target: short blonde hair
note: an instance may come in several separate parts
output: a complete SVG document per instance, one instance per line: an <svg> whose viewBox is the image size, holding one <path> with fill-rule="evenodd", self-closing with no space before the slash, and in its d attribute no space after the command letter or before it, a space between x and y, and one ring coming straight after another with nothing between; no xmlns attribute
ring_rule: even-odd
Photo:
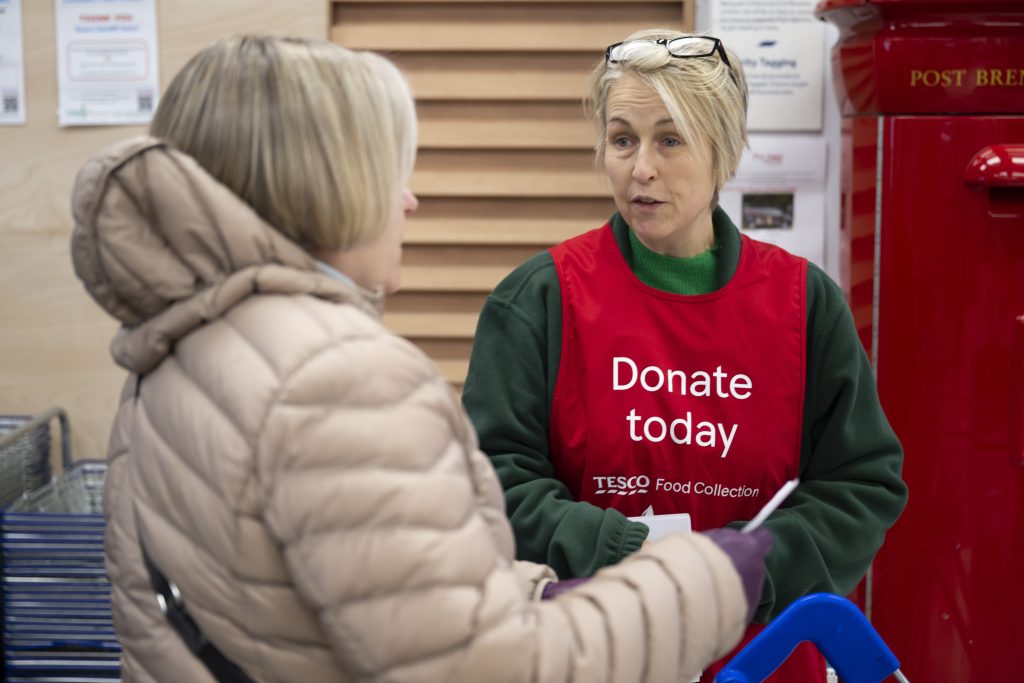
<svg viewBox="0 0 1024 683"><path fill-rule="evenodd" d="M304 248L346 249L373 240L395 218L416 157L416 123L413 99L405 79L391 62L373 53L352 51L328 42L274 37L241 36L219 40L195 55L175 77L162 98L149 132L194 158L208 172L254 208L270 224Z"/></svg>
<svg viewBox="0 0 1024 683"><path fill-rule="evenodd" d="M729 66L717 54L706 58L679 58L671 56L665 47L651 42L649 49L640 49L627 61L611 64L603 60L592 70L588 82L588 94L584 103L587 114L594 120L600 134L595 148L598 166L603 168L607 131L606 106L611 87L625 74L634 74L658 93L686 141L702 143L693 146L695 155L705 155L710 149L712 170L715 175L716 203L718 190L734 176L747 143L746 117L747 109L747 87L741 63L734 53L727 50ZM665 29L646 29L632 34L623 41L669 39L693 35Z"/></svg>

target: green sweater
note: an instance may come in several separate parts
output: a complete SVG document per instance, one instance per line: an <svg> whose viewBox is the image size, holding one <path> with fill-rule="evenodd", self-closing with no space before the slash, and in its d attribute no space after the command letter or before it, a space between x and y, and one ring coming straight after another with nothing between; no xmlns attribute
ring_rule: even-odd
<svg viewBox="0 0 1024 683"><path fill-rule="evenodd" d="M765 523L776 541L767 559L766 584L755 619L766 622L796 599L810 592L850 593L862 576L906 503L907 491L900 475L903 451L879 404L872 372L841 290L813 263L807 271L807 368L799 487ZM538 253L512 272L490 295L480 316L462 400L479 434L481 447L490 457L505 490L507 509L516 537L518 558L550 564L561 577L587 576L637 550L646 538L647 526L629 521L620 512L573 500L566 486L555 478L549 454L548 422L561 351L561 295L556 271L550 252ZM713 215L717 251L715 290L725 285L736 271L741 245L739 232L720 208ZM625 258L634 267L628 227L618 214L612 218L613 232Z"/></svg>

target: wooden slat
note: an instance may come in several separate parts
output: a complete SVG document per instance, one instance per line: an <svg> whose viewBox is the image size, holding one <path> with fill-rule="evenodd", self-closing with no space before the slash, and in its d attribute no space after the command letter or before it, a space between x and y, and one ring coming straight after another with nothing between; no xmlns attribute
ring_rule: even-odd
<svg viewBox="0 0 1024 683"><path fill-rule="evenodd" d="M469 293L448 291L417 291L403 286L398 292L388 297L385 308L387 313L399 313L416 312L424 310L432 310L440 313L477 314L483 308L488 292L473 292ZM444 351L449 352L457 348L448 346L438 346L434 349L439 352Z"/></svg>
<svg viewBox="0 0 1024 683"><path fill-rule="evenodd" d="M433 339L470 339L474 334L479 313L438 313L429 311L409 312L390 312L386 310L383 316L384 324L396 334L414 340L418 338Z"/></svg>
<svg viewBox="0 0 1024 683"><path fill-rule="evenodd" d="M525 54L473 52L467 53L444 53L408 52L389 55L405 73L418 101L440 100L453 101L476 100L528 102L533 101L580 101L584 93L585 76L602 56L597 52L589 51L585 53L538 52Z"/></svg>
<svg viewBox="0 0 1024 683"><path fill-rule="evenodd" d="M453 359L464 359L469 357L471 351L472 341L464 339L429 339L416 342L420 349L430 357L436 360Z"/></svg>
<svg viewBox="0 0 1024 683"><path fill-rule="evenodd" d="M477 247L457 245L448 247L434 246L411 247L406 249L403 261L402 277L403 289L410 291L490 292L508 273L538 250L532 247L520 248L506 246L490 247Z"/></svg>
<svg viewBox="0 0 1024 683"><path fill-rule="evenodd" d="M411 181L411 190L418 195L431 196L501 197L606 197L608 193L606 182L594 166L593 155L589 150L567 151L492 151L470 150L426 150L420 153Z"/></svg>
<svg viewBox="0 0 1024 683"><path fill-rule="evenodd" d="M528 5L538 4L544 0L334 0L330 3L333 7L355 5L379 5L392 6L398 4L415 4L430 5L439 3L465 5L471 4L492 5L503 5L507 4ZM651 4L651 0L556 0L561 3L579 5L612 3L626 5L634 5ZM676 6L685 6L685 2L680 0L672 3Z"/></svg>
<svg viewBox="0 0 1024 683"><path fill-rule="evenodd" d="M535 253L536 249L532 247L494 246L475 246L455 244L442 246L420 246L406 249L403 258L403 265L407 267L428 266L459 267L469 264L477 266L489 266L510 268L520 264Z"/></svg>
<svg viewBox="0 0 1024 683"><path fill-rule="evenodd" d="M430 339L418 338L411 341L417 346L435 363L439 366L443 375L448 382L457 387L463 384L467 373L472 343L470 339Z"/></svg>
<svg viewBox="0 0 1024 683"><path fill-rule="evenodd" d="M444 290L464 292L489 292L513 269L509 267L468 265L459 267L443 265L434 266L404 266L402 274L403 287L410 290L423 291L440 291Z"/></svg>
<svg viewBox="0 0 1024 683"><path fill-rule="evenodd" d="M595 142L595 126L584 116L581 101L538 103L521 103L511 106L506 102L468 102L455 103L445 102L422 102L418 106L420 145L422 149L482 148L491 149L592 149Z"/></svg>
<svg viewBox="0 0 1024 683"><path fill-rule="evenodd" d="M404 288L389 298L385 306L384 323L396 333L407 338L418 346L437 363L468 363L471 346L471 338L475 331L476 320L485 303L488 292L464 293L450 291L436 292L417 292Z"/></svg>
<svg viewBox="0 0 1024 683"><path fill-rule="evenodd" d="M591 199L549 198L522 199L490 198L424 197L420 200L419 210L408 219L406 234L406 245L459 243L468 244L549 246L575 235L604 224L615 210L614 203L608 197Z"/></svg>
<svg viewBox="0 0 1024 683"><path fill-rule="evenodd" d="M468 359L449 359L443 360L435 361L444 377L449 383L460 386L464 384L468 369L469 364Z"/></svg>
<svg viewBox="0 0 1024 683"><path fill-rule="evenodd" d="M606 45L622 40L624 27L636 25L679 27L682 19L678 2L638 2L627 4L612 3L584 6L574 3L552 1L523 3L509 2L467 5L444 2L430 3L395 3L385 11L366 3L335 3L331 40L352 48L382 51L497 51L528 52L537 50L586 52L597 58Z"/></svg>

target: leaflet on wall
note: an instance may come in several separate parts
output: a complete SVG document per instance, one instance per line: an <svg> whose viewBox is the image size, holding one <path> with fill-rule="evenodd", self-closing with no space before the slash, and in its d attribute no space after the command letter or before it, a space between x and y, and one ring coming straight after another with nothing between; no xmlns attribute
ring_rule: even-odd
<svg viewBox="0 0 1024 683"><path fill-rule="evenodd" d="M822 128L825 55L825 26L813 17L814 0L713 0L705 6L709 16L701 21L708 34L716 36L741 58L750 93L748 127L751 131L817 131Z"/></svg>
<svg viewBox="0 0 1024 683"><path fill-rule="evenodd" d="M758 240L775 244L824 268L826 263L824 250L826 145L823 139L807 137L752 135L749 148L744 155L735 178L724 187L720 194L720 204L744 234Z"/></svg>
<svg viewBox="0 0 1024 683"><path fill-rule="evenodd" d="M0 0L0 125L23 125L26 121L24 67L21 9L21 0Z"/></svg>
<svg viewBox="0 0 1024 683"><path fill-rule="evenodd" d="M58 121L60 126L145 124L150 121L159 96L158 63L155 0L54 0L56 13L59 107Z"/></svg>

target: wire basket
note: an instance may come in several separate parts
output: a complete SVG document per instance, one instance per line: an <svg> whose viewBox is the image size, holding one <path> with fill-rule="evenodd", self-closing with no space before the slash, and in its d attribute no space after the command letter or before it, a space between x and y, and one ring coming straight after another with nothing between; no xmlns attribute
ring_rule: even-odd
<svg viewBox="0 0 1024 683"><path fill-rule="evenodd" d="M53 476L50 481L36 489L28 491L8 506L9 512L25 512L95 514L102 513L102 500L106 471L106 462L90 461L77 463L70 469Z"/></svg>
<svg viewBox="0 0 1024 683"><path fill-rule="evenodd" d="M51 479L51 451L52 445L51 426L54 421L60 422L62 461L66 467L71 464L67 417L61 409L53 408L37 416L0 416L0 508L6 507L26 493L42 486Z"/></svg>

